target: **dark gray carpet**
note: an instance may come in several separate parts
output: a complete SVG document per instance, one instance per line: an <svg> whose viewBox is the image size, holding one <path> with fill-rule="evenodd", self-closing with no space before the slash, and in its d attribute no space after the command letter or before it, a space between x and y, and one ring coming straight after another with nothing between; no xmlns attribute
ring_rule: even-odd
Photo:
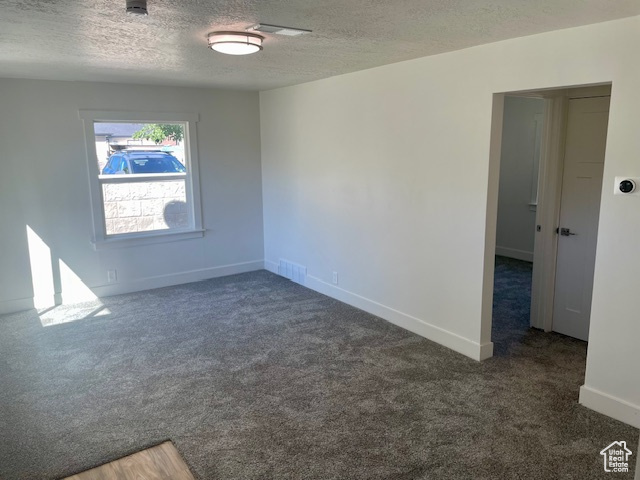
<svg viewBox="0 0 640 480"><path fill-rule="evenodd" d="M530 316L532 269L532 263L500 256L495 256L494 290L492 325L492 340L494 344L494 356L502 356L509 355L513 349L517 349L526 339L528 334L534 334L530 331ZM584 345L586 353L586 342Z"/></svg>
<svg viewBox="0 0 640 480"><path fill-rule="evenodd" d="M479 363L348 306L269 273L264 271L103 299L104 307L94 304L57 308L40 314L47 328L35 311L0 318L0 479L53 479L106 462L166 439L171 439L199 479L587 479L604 478L599 451L614 440L626 440L628 445L638 445L638 431L577 405L578 389L584 377L585 344L563 337L528 331L510 354ZM634 478L631 474L605 478ZM79 320L55 325L58 320Z"/></svg>

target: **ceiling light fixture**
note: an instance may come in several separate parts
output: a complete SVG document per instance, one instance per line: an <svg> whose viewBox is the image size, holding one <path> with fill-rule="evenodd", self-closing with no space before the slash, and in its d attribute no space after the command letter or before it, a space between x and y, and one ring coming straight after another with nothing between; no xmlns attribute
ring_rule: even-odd
<svg viewBox="0 0 640 480"><path fill-rule="evenodd" d="M126 13L131 15L140 16L144 16L148 15L147 4L147 0L126 0Z"/></svg>
<svg viewBox="0 0 640 480"><path fill-rule="evenodd" d="M253 33L237 32L213 32L208 35L208 43L210 48L221 53L233 55L244 55L258 52L263 49L262 44L264 37Z"/></svg>

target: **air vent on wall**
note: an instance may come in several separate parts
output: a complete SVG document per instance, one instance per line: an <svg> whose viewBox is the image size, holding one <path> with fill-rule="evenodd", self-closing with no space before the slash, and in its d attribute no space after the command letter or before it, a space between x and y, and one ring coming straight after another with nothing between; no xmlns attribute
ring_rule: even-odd
<svg viewBox="0 0 640 480"><path fill-rule="evenodd" d="M265 24L257 24L248 28L247 27L247 31L254 31L266 33L270 33L279 35L292 36L297 36L309 33L311 33L311 30L302 29L287 27Z"/></svg>
<svg viewBox="0 0 640 480"><path fill-rule="evenodd" d="M280 259L278 267L278 274L284 277L302 285L305 285L305 280L307 275L307 271L306 267L286 260Z"/></svg>

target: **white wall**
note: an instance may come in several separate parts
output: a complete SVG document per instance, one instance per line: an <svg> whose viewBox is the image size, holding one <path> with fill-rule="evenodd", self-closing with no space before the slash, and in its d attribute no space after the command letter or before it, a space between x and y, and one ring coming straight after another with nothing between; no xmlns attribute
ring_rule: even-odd
<svg viewBox="0 0 640 480"><path fill-rule="evenodd" d="M637 60L637 46L640 42L640 16L622 20L510 40L261 93L261 119L266 266L273 270L280 257L308 267L307 285L387 318L474 358L491 355L490 328L498 169L489 161L493 94L501 92L613 82L595 278L587 374L581 402L640 427L640 318L637 312L637 295L640 290L638 242L640 235L640 197L612 196L614 175L640 175L640 142L636 124L640 109L640 64ZM339 287L331 285L332 271L339 272Z"/></svg>
<svg viewBox="0 0 640 480"><path fill-rule="evenodd" d="M0 313L29 307L33 294L26 226L30 227L50 249L55 271L61 260L79 277L80 281L100 295L143 289L261 268L263 264L263 243L258 94L254 93L194 89L72 82L34 81L0 79L0 156L1 160L0 187ZM206 232L203 238L136 247L94 251L90 243L92 226L83 124L78 115L78 109L129 111L146 111L198 113L200 118L197 128L203 219ZM107 269L117 269L118 283L107 285Z"/></svg>
<svg viewBox="0 0 640 480"><path fill-rule="evenodd" d="M539 156L540 137L536 138L536 128L540 129L544 107L544 100L535 98L513 97L505 97L500 168L496 246L496 254L533 262L536 210L530 205L535 196L538 162L534 160Z"/></svg>

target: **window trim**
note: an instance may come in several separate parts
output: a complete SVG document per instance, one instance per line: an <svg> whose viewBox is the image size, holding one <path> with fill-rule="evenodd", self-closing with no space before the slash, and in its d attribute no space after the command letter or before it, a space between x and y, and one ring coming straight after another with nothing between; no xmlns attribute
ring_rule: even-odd
<svg viewBox="0 0 640 480"><path fill-rule="evenodd" d="M106 248L124 247L168 242L204 236L201 202L197 143L197 124L200 114L180 112L143 112L88 110L78 110L79 117L83 122L84 129L93 232L91 238L91 244L96 251ZM110 235L106 235L106 227L102 186L97 160L95 137L94 122L149 123L180 123L185 125L185 163L187 168L186 177L180 174L185 180L185 192L188 204L191 225L184 229L157 230ZM119 175L118 178L108 179L105 183L132 182L145 180L139 177L129 179ZM153 180L169 180L165 175L153 175Z"/></svg>

